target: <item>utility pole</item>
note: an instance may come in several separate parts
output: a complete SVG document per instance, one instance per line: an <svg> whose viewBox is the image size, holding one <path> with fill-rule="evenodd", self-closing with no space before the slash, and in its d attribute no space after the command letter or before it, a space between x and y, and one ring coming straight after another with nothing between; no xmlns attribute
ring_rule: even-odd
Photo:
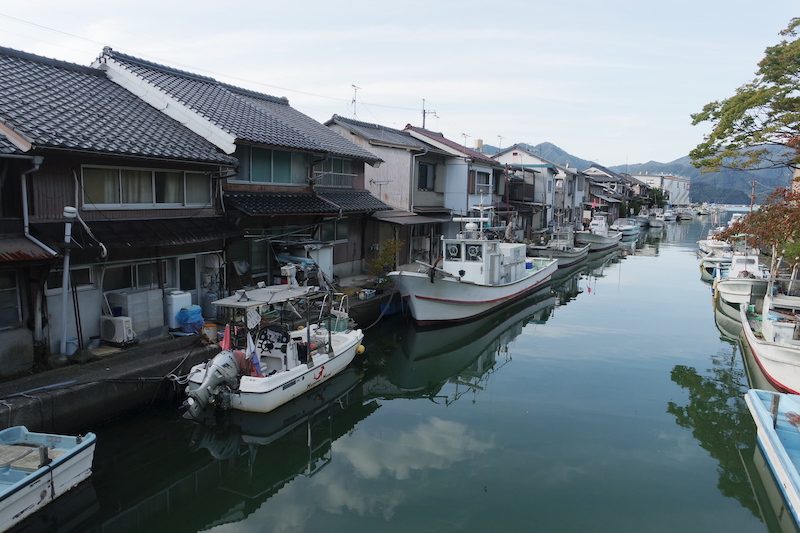
<svg viewBox="0 0 800 533"><path fill-rule="evenodd" d="M351 102L353 106L353 114L354 118L357 118L357 91L361 88L352 83L351 86L353 88L354 92L353 97Z"/></svg>
<svg viewBox="0 0 800 533"><path fill-rule="evenodd" d="M751 199L750 206L750 213L752 213L754 204L755 202L755 187L756 183L755 179L753 180L752 181L751 190L750 201Z"/></svg>
<svg viewBox="0 0 800 533"><path fill-rule="evenodd" d="M434 110L426 110L425 107L425 100L423 97L422 102L422 128L425 129L426 127L426 116L430 114L437 118L439 118L436 111Z"/></svg>
<svg viewBox="0 0 800 533"><path fill-rule="evenodd" d="M497 136L499 142L498 144L498 148L502 148L502 144L503 136L499 134Z"/></svg>

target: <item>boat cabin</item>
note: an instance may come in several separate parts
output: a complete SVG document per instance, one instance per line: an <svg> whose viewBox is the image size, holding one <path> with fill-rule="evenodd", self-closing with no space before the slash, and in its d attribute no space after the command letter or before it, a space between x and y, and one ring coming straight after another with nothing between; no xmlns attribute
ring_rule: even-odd
<svg viewBox="0 0 800 533"><path fill-rule="evenodd" d="M523 278L533 267L533 261L526 261L526 245L522 243L507 243L492 239L479 228L475 219L467 217L458 220L467 222L464 231L458 233L455 238L441 238L444 252L442 270L462 280L483 285L501 285L511 283ZM488 220L481 218L481 222Z"/></svg>

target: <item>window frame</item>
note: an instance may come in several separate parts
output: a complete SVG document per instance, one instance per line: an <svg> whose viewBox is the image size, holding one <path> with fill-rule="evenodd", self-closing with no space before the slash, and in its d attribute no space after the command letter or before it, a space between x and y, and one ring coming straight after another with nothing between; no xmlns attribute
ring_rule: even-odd
<svg viewBox="0 0 800 533"><path fill-rule="evenodd" d="M492 173L476 170L475 173L475 185L474 190L476 195L492 195ZM480 179L482 175L486 177L486 183L481 183Z"/></svg>
<svg viewBox="0 0 800 533"><path fill-rule="evenodd" d="M303 152L256 146L245 144L238 144L237 149L241 147L243 152L247 152L240 159L240 167L235 178L227 180L231 183L243 183L261 185L273 185L302 187L308 185L309 177L310 159L307 153ZM269 156L269 178L264 180L256 180L253 176L253 156L255 151L267 152ZM275 152L289 154L289 182L275 181ZM296 176L294 172L298 168L302 162L304 172L303 176ZM304 161L298 161L300 157Z"/></svg>
<svg viewBox="0 0 800 533"><path fill-rule="evenodd" d="M17 317L16 322L7 324L0 323L0 331L4 331L16 329L22 327L23 321L23 313L20 286L20 277L18 271L6 271L11 274L14 284L13 288L0 289L0 291L14 291L15 306L17 313Z"/></svg>
<svg viewBox="0 0 800 533"><path fill-rule="evenodd" d="M436 184L436 173L437 164L423 161L419 161L417 171L417 190L422 191L434 192ZM427 187L423 187L421 183L422 177L422 171L423 167L426 168L426 181ZM428 175L428 169L432 169L432 175Z"/></svg>
<svg viewBox="0 0 800 533"><path fill-rule="evenodd" d="M81 208L86 211L109 210L154 209L193 209L213 206L212 178L208 173L200 171L149 167L140 167L86 164L81 166ZM86 196L85 169L107 169L116 170L117 180L117 195L120 203L98 203L89 201ZM150 173L150 178L153 203L124 203L124 192L122 170L130 170ZM181 173L183 188L182 193L183 203L165 202L156 202L156 176L157 172L172 173ZM188 202L187 174L206 175L208 180L208 201L204 203L192 203Z"/></svg>
<svg viewBox="0 0 800 533"><path fill-rule="evenodd" d="M94 270L91 266L87 265L83 266L70 267L70 280L72 280L73 273L79 270L86 270L88 273L89 284L76 285L76 291L91 290L96 288L96 282ZM60 285L56 287L51 287L46 281L45 293L47 295L61 294L63 287ZM55 268L49 273L52 275L58 272L58 279L63 280L63 268Z"/></svg>

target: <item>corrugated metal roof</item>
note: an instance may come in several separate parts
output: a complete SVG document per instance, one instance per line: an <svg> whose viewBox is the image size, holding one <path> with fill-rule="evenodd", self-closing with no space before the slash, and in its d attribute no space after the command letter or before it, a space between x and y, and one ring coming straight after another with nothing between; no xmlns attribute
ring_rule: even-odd
<svg viewBox="0 0 800 533"><path fill-rule="evenodd" d="M24 236L12 236L4 235L0 237L0 263L12 263L38 261L48 260L53 258L53 256Z"/></svg>

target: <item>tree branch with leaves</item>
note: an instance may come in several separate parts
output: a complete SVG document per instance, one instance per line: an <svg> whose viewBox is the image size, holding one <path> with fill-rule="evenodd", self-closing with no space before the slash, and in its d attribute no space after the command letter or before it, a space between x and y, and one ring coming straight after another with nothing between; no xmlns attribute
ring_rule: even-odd
<svg viewBox="0 0 800 533"><path fill-rule="evenodd" d="M800 166L800 17L791 20L787 28L780 33L784 38L779 44L766 48L764 57L759 63L755 79L737 89L735 94L725 100L710 102L698 113L691 115L693 125L709 122L712 130L697 147L689 153L694 165L707 171L716 171L722 168L746 170L788 167L796 169Z"/></svg>

